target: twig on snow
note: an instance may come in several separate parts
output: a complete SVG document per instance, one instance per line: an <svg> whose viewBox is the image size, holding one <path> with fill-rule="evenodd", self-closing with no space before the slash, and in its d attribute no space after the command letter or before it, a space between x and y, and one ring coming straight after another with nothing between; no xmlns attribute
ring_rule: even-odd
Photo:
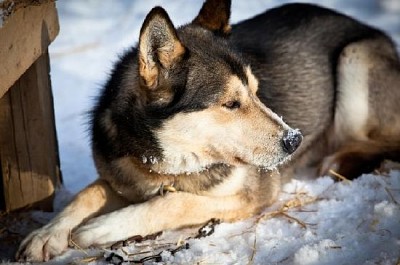
<svg viewBox="0 0 400 265"><path fill-rule="evenodd" d="M257 249L257 245L256 247L257 241L257 234L255 230L254 237L253 245L252 249L252 253L250 257L250 259L248 263L248 265L249 265L253 264L255 255L256 255ZM255 229L256 231L256 228Z"/></svg>
<svg viewBox="0 0 400 265"><path fill-rule="evenodd" d="M397 200L395 198L391 192L389 188L385 187L385 189L392 201L397 205L399 204Z"/></svg>
<svg viewBox="0 0 400 265"><path fill-rule="evenodd" d="M344 176L334 171L334 170L331 169L330 168L329 173L343 181L348 184L352 183L351 182L351 180L350 180Z"/></svg>

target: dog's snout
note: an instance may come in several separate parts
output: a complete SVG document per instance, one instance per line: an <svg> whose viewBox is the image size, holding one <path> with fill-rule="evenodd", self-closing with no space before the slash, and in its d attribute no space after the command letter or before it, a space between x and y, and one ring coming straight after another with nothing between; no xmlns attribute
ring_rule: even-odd
<svg viewBox="0 0 400 265"><path fill-rule="evenodd" d="M300 131L296 129L295 130L291 129L285 131L282 140L283 148L287 153L291 154L298 148L302 141L303 137Z"/></svg>

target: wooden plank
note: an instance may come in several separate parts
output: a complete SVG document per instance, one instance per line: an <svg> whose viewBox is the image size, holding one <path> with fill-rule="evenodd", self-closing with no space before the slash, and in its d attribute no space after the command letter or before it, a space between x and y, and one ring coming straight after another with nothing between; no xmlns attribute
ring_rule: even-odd
<svg viewBox="0 0 400 265"><path fill-rule="evenodd" d="M16 10L9 16L0 29L0 98L36 60L40 56L46 51L48 46L55 38L59 31L58 17L54 1L50 1L35 5L30 5Z"/></svg>
<svg viewBox="0 0 400 265"><path fill-rule="evenodd" d="M59 186L61 180L58 157L57 141L55 131L53 101L49 77L49 69L48 54L45 53L33 64L0 100L0 153L6 210L13 210L28 206L45 210L51 210L55 188Z"/></svg>

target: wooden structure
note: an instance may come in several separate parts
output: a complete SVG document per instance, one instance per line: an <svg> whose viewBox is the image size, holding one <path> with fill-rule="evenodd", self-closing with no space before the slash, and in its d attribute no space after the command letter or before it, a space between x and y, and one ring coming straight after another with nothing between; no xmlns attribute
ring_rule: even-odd
<svg viewBox="0 0 400 265"><path fill-rule="evenodd" d="M55 188L60 185L61 179L59 165L58 151L54 117L53 100L49 73L50 69L49 65L48 46L55 38L59 31L58 19L54 0L6 0L0 3L0 13L6 14L0 28L0 170L0 209L9 211L26 207L32 207L51 211Z"/></svg>

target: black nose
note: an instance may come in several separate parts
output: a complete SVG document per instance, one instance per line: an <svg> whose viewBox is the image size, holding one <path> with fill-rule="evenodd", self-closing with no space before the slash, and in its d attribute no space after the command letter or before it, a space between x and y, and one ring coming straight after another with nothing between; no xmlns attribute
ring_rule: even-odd
<svg viewBox="0 0 400 265"><path fill-rule="evenodd" d="M291 154L298 148L302 141L303 136L302 135L300 131L298 130L297 130L290 129L285 131L282 140L283 148L287 153Z"/></svg>

